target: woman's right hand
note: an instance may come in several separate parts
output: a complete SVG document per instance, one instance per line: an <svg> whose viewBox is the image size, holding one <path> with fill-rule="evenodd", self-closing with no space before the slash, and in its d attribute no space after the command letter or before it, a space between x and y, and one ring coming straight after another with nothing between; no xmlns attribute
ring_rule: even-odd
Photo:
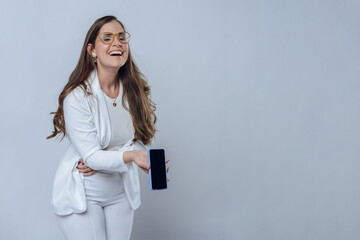
<svg viewBox="0 0 360 240"><path fill-rule="evenodd" d="M133 150L135 151L126 151L123 156L125 164L126 163L132 161L139 167L147 174L149 174L150 165L148 162L148 153L145 151Z"/></svg>
<svg viewBox="0 0 360 240"><path fill-rule="evenodd" d="M149 174L150 165L148 162L148 153L145 151L139 151L136 150L132 151L128 151L124 152L123 158L125 163L127 163L133 161L147 174ZM169 166L166 166L166 172L170 171L169 170ZM166 165L169 161L169 159L166 159ZM167 178L167 182L169 182L169 178Z"/></svg>

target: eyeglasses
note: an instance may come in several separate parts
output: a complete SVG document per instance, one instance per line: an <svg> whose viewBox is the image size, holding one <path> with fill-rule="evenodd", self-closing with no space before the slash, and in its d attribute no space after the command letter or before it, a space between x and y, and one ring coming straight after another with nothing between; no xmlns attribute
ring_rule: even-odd
<svg viewBox="0 0 360 240"><path fill-rule="evenodd" d="M106 32L97 37L103 42L103 43L107 45L111 45L116 36L120 43L127 44L129 42L130 38L131 35L127 32L123 32L115 34L114 33Z"/></svg>

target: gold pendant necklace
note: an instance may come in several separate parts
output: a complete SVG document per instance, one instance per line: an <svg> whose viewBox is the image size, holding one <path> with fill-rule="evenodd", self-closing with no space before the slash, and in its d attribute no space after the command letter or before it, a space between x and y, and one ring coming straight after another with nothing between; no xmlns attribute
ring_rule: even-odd
<svg viewBox="0 0 360 240"><path fill-rule="evenodd" d="M113 101L113 104L112 104L115 108L117 105L116 101L118 97L119 96L115 97L117 98L113 99L108 96L107 97ZM120 87L119 85L118 91L118 95L119 95L120 91ZM108 94L103 93L106 95Z"/></svg>
<svg viewBox="0 0 360 240"><path fill-rule="evenodd" d="M119 95L120 91L120 83L119 81L118 92L117 97L115 99L113 103L113 106L116 107L117 105L116 101Z"/></svg>
<svg viewBox="0 0 360 240"><path fill-rule="evenodd" d="M113 102L113 106L116 107L117 106L116 99L117 101L117 97L113 100L112 98Z"/></svg>

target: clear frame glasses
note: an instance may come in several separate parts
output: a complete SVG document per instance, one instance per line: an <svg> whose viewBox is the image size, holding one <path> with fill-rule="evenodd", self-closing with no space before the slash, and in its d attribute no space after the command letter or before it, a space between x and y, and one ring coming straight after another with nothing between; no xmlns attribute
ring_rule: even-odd
<svg viewBox="0 0 360 240"><path fill-rule="evenodd" d="M109 32L105 32L98 36L98 37L103 43L107 45L111 45L116 36L120 43L126 44L129 43L131 35L127 32L121 32L116 34Z"/></svg>

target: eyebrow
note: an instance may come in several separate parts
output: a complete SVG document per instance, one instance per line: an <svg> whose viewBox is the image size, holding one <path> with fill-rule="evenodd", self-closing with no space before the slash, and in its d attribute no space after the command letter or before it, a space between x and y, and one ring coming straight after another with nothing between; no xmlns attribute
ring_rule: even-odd
<svg viewBox="0 0 360 240"><path fill-rule="evenodd" d="M104 32L100 34L111 33L111 34L114 34L114 33L111 32ZM125 31L119 32L117 34L119 34L119 33L125 33ZM115 34L116 34L116 33Z"/></svg>

